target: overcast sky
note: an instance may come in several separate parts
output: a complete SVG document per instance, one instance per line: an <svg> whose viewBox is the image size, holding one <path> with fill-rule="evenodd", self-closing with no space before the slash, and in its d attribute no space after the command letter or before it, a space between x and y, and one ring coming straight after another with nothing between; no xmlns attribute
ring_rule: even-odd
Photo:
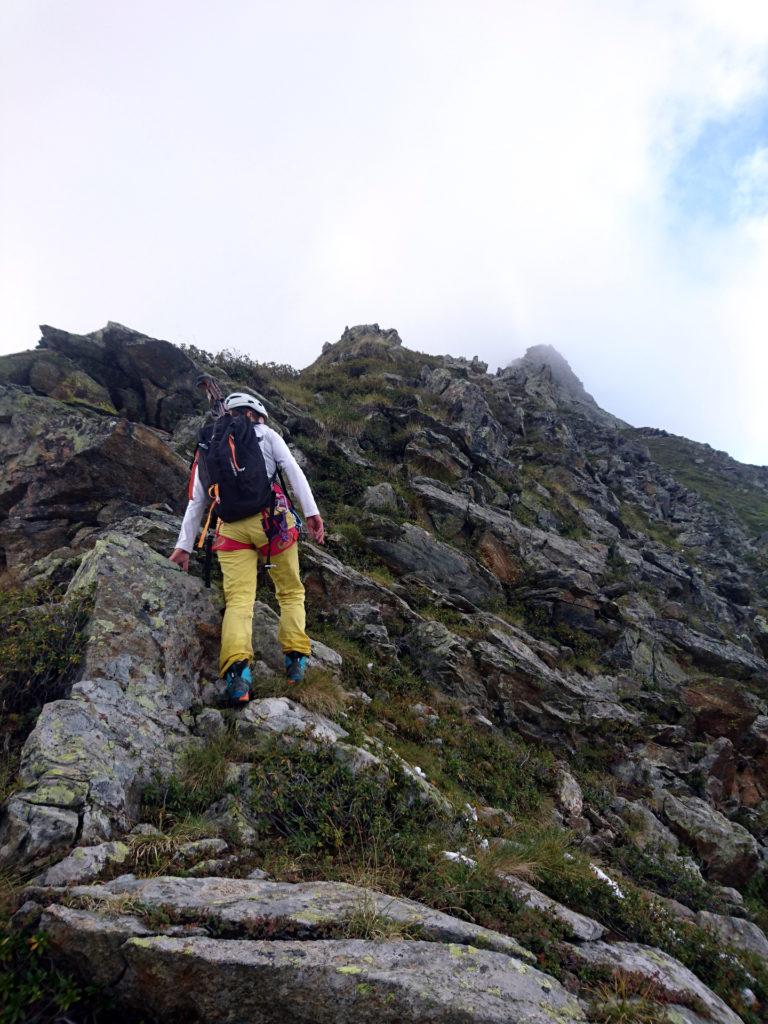
<svg viewBox="0 0 768 1024"><path fill-rule="evenodd" d="M636 425L656 425L724 449L744 461L768 464L768 3L764 0L343 0L269 3L256 0L0 0L0 353L34 347L40 322L83 333L114 319L154 336L305 366L349 324L372 322L398 329L406 345L423 351L482 356L495 370L538 342L560 349L600 404Z"/></svg>

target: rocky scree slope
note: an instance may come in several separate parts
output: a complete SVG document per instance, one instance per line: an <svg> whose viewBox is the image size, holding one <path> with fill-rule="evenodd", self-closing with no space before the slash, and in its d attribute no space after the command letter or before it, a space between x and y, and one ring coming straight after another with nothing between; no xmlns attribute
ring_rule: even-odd
<svg viewBox="0 0 768 1024"><path fill-rule="evenodd" d="M309 1021L768 1020L768 472L659 431L635 430L599 408L557 352L539 347L494 376L478 361L412 353L391 328L354 326L304 371L172 346L111 323L86 337L44 327L39 349L0 359L2 561L8 575L39 597L48 586L85 611L82 655L60 698L44 704L22 748L0 821L0 866L19 879L14 927L43 929L55 962L100 983L125 1019ZM242 715L221 709L215 668L222 595L167 563L183 507L186 466L204 407L192 384L200 369L259 394L312 480L330 530L326 549L301 545L314 657L306 689L284 693L270 584L261 588L254 626L259 694Z"/></svg>

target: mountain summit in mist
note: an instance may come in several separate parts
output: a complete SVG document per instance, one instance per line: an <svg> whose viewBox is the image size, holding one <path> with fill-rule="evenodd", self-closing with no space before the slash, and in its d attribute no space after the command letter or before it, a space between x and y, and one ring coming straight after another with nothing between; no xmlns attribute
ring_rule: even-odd
<svg viewBox="0 0 768 1024"><path fill-rule="evenodd" d="M562 406L576 408L596 416L606 423L612 423L620 427L628 425L599 407L593 397L589 394L564 357L552 345L536 345L528 348L523 356L513 361L505 368L499 371L501 376L522 386L528 394L553 403L553 407Z"/></svg>

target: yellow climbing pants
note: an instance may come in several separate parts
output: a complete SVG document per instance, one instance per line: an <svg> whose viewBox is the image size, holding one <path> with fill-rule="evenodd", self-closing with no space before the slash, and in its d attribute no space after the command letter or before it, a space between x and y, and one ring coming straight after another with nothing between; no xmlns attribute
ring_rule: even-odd
<svg viewBox="0 0 768 1024"><path fill-rule="evenodd" d="M254 549L217 552L222 571L226 607L222 627L219 668L221 676L232 663L253 658L252 636L254 603L256 595L258 554ZM306 620L304 600L305 592L299 573L298 542L288 549L271 557L273 567L270 571L280 609L278 640L284 652L296 651L303 654L311 654L310 640L305 631ZM260 548L268 542L262 526L261 515L257 515L232 523L220 522L219 535Z"/></svg>

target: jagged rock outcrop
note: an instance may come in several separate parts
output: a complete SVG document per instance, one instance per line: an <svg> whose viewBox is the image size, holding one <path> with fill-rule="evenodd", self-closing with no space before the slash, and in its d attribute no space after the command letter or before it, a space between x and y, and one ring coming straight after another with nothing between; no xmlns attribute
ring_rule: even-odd
<svg viewBox="0 0 768 1024"><path fill-rule="evenodd" d="M335 343L326 343L320 356L315 365L325 365L348 362L353 360L367 357L382 358L388 361L397 362L399 354L402 349L402 341L395 329L381 329L377 324L346 327L339 341Z"/></svg>
<svg viewBox="0 0 768 1024"><path fill-rule="evenodd" d="M551 345L537 345L528 348L525 354L498 372L499 379L509 387L522 389L525 394L553 409L572 408L608 426L627 426L622 421L601 409L592 396L588 394L564 357Z"/></svg>
<svg viewBox="0 0 768 1024"><path fill-rule="evenodd" d="M159 1020L183 1020L193 1001L202 1020L325 1021L540 1021L589 1019L597 981L649 992L671 1021L768 1019L768 976L764 975L768 833L768 472L663 432L632 428L598 406L558 352L539 345L493 377L481 361L423 355L405 349L396 330L354 326L302 373L257 367L246 384L247 360L221 361L112 325L83 337L45 327L39 349L0 359L0 439L8 456L0 473L5 562L21 580L69 582L65 601L91 602L84 655L67 696L45 705L23 748L18 781L0 816L0 866L38 870L17 923L42 921L57 959L113 986L118 1001ZM235 718L222 706L216 666L221 594L168 563L184 500L185 463L203 409L193 379L201 368L262 397L308 473L328 522L328 549L303 543L301 554L310 620L326 643L315 642L311 667L322 683L314 699L280 689L282 662L270 596L260 589L254 617L255 673L262 691ZM441 845L429 834L423 857L476 874L451 880L457 916L361 884L295 879L306 852L276 867L249 856L266 825L253 767L270 751L338 766L372 798L396 779L409 817L426 807L447 831ZM189 753L225 749L221 789L194 807L199 836L175 836L142 817L142 794L171 780ZM562 983L533 966L514 929L551 948L538 954ZM141 849L164 843L163 878L147 878ZM460 901L490 879L505 886L484 906ZM490 929L469 922L485 912L497 915ZM390 880L416 867L388 866ZM326 850L311 871L334 860Z"/></svg>
<svg viewBox="0 0 768 1024"><path fill-rule="evenodd" d="M4 466L0 482L0 513L2 517L3 536L0 559L13 568L76 542L81 531L104 526L155 502L179 509L187 470L183 461L173 453L156 432L143 424L31 395L19 388L0 385L0 441L4 454Z"/></svg>

